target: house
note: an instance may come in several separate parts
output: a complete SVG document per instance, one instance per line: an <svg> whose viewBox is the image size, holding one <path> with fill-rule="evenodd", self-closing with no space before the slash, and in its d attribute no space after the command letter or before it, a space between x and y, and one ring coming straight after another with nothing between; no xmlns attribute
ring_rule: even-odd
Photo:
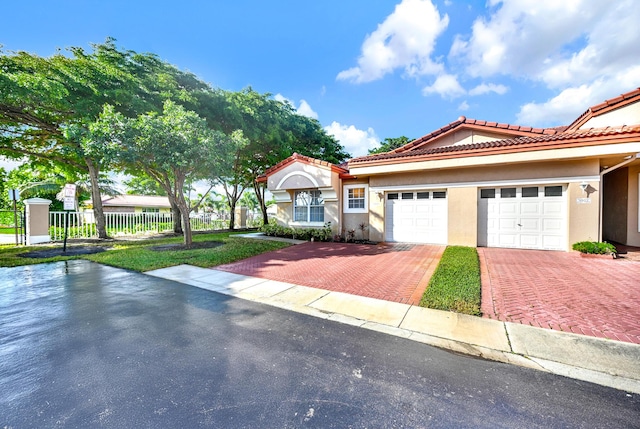
<svg viewBox="0 0 640 429"><path fill-rule="evenodd" d="M469 119L464 117L390 152L351 159L341 166L296 154L275 165L259 178L273 194L277 202L279 223L301 228L319 227L330 221L334 234L343 234L364 225L371 241L405 242L535 249L569 250L574 242L605 240L640 247L639 208L640 143L640 87L630 92L592 107L567 126L542 129Z"/></svg>
<svg viewBox="0 0 640 429"><path fill-rule="evenodd" d="M102 199L103 208L104 212L133 213L171 213L171 206L166 196L153 196L131 195L118 195L116 196L104 196ZM90 199L84 204L87 209L93 208Z"/></svg>

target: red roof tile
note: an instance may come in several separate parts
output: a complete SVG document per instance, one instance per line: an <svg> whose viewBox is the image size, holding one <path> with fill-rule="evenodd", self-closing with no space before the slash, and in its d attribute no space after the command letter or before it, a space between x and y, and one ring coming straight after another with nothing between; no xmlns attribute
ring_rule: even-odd
<svg viewBox="0 0 640 429"><path fill-rule="evenodd" d="M608 138L617 138L622 139L631 137L635 139L640 138L640 125L630 126L598 128L561 133L547 133L537 136L528 136L471 144L419 149L397 153L391 152L352 159L349 165L373 163L377 164L392 163L396 161L411 161L415 158L425 159L447 157L464 157L525 150L531 151L536 150L552 149L564 146L573 146L574 142L581 145L596 144L604 144Z"/></svg>
<svg viewBox="0 0 640 429"><path fill-rule="evenodd" d="M640 87L633 90L613 98L591 107L577 118L574 122L566 128L570 130L575 130L586 123L591 118L598 115L624 106L640 100Z"/></svg>
<svg viewBox="0 0 640 429"><path fill-rule="evenodd" d="M285 167L291 163L296 161L311 165L314 165L332 170L340 174L348 173L348 169L344 167L333 164L326 161L320 160L295 153L294 154L266 170L265 173L258 177L255 181L261 182L265 182L268 176Z"/></svg>
<svg viewBox="0 0 640 429"><path fill-rule="evenodd" d="M390 152L391 153L399 153L409 151L417 150L435 138L463 125L492 129L498 132L504 132L506 129L511 134L531 135L538 134L554 134L563 131L562 127L542 129L538 128L533 128L529 126L523 126L472 119L461 116L457 120L438 129L405 145Z"/></svg>

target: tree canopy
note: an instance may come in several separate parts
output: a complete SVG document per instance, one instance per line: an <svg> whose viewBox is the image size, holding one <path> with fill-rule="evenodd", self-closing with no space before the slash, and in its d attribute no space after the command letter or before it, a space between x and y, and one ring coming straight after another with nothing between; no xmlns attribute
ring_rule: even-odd
<svg viewBox="0 0 640 429"><path fill-rule="evenodd" d="M414 140L405 136L401 136L396 138L386 138L380 143L379 147L373 149L369 149L368 154L377 154L382 153L389 152L402 146Z"/></svg>

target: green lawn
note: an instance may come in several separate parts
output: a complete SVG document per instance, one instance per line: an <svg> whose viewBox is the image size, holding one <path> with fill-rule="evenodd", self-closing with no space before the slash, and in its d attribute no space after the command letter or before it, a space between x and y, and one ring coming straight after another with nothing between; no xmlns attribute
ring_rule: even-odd
<svg viewBox="0 0 640 429"><path fill-rule="evenodd" d="M194 242L207 241L217 241L223 244L215 248L172 251L156 251L149 248L159 245L182 242L182 237L142 240L138 241L116 241L112 243L106 242L101 245L112 245L111 250L91 255L69 256L61 256L40 259L20 257L20 254L33 250L42 250L48 248L61 248L62 244L45 247L41 246L33 247L16 247L12 245L0 246L0 266L6 267L75 259L86 259L112 266L140 271L145 271L182 264L189 264L204 267L209 267L232 262L262 253L286 247L290 244L272 241L247 239L236 237L231 233L222 233L200 234L194 235ZM70 246L75 243L70 242Z"/></svg>
<svg viewBox="0 0 640 429"><path fill-rule="evenodd" d="M445 250L439 263L420 302L420 306L430 308L444 310L473 315L481 315L480 307L481 303L481 288L480 269L477 251L475 248L458 246L449 246Z"/></svg>
<svg viewBox="0 0 640 429"><path fill-rule="evenodd" d="M15 234L15 228L13 227L0 226L0 234Z"/></svg>

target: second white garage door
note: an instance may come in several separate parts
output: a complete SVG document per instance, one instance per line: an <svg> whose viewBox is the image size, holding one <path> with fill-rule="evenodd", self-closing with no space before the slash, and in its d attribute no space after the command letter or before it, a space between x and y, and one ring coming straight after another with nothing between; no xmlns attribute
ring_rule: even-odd
<svg viewBox="0 0 640 429"><path fill-rule="evenodd" d="M447 244L447 191L407 191L405 192L391 192L386 194L385 221L385 241L438 244Z"/></svg>
<svg viewBox="0 0 640 429"><path fill-rule="evenodd" d="M478 209L478 246L554 250L566 250L566 208L565 187L561 185L547 186L530 186L480 189Z"/></svg>

